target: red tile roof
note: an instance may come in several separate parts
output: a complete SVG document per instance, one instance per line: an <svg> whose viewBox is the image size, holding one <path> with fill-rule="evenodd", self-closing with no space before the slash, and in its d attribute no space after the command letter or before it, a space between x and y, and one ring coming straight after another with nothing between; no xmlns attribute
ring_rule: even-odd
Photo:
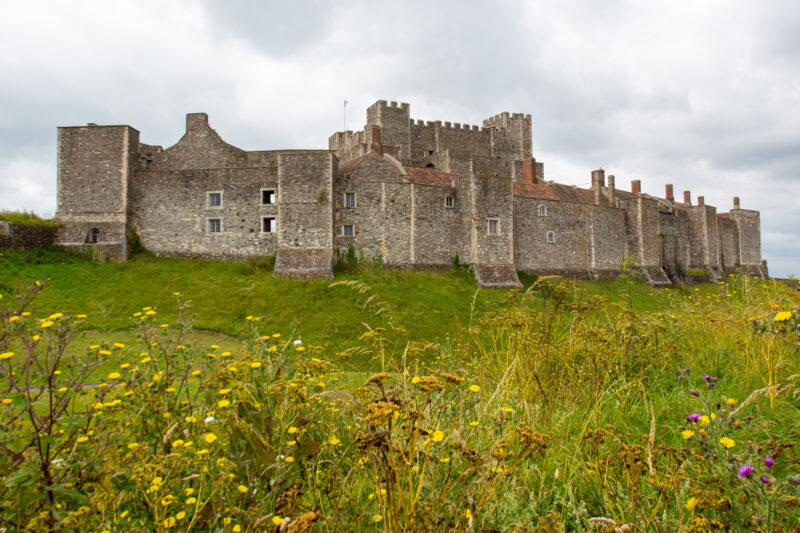
<svg viewBox="0 0 800 533"><path fill-rule="evenodd" d="M407 168L406 170L414 183L428 185L447 187L454 187L453 180L456 174L448 172L427 168Z"/></svg>
<svg viewBox="0 0 800 533"><path fill-rule="evenodd" d="M369 153L361 156L344 162L340 163L338 167L338 171L337 176L341 177L353 171L369 154Z"/></svg>
<svg viewBox="0 0 800 533"><path fill-rule="evenodd" d="M594 203L594 191L590 189L584 189L566 185L553 183L553 184L538 183L534 184L518 182L514 182L514 196L537 198L580 203ZM603 195L601 199L601 204L608 205L607 198Z"/></svg>

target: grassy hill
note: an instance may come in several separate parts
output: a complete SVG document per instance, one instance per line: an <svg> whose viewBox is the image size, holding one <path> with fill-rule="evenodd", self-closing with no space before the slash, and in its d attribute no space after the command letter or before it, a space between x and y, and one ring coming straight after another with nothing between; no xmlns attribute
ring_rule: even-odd
<svg viewBox="0 0 800 533"><path fill-rule="evenodd" d="M141 254L124 264L96 263L55 249L4 253L0 259L0 308L12 307L14 289L49 279L23 315L12 310L0 312L0 366L6 385L0 403L0 424L9 429L0 443L0 493L2 522L93 529L253 531L286 523L297 531L615 531L793 530L800 516L800 463L795 445L800 437L799 294L782 283L735 276L722 283L655 290L639 282L624 279L591 283L551 278L532 280L521 291L480 291L467 271L412 273L367 269L337 276L334 281L302 282L274 278L262 262L228 263L157 258ZM22 375L39 391L56 390L70 401L70 415L54 415L41 397L34 401L17 389ZM9 453L36 438L34 411L62 430L37 431L63 452L45 458L31 448L17 456ZM61 386L65 376L76 376L84 364L91 387ZM78 335L57 364L54 358L73 331ZM45 473L61 475L55 486Z"/></svg>

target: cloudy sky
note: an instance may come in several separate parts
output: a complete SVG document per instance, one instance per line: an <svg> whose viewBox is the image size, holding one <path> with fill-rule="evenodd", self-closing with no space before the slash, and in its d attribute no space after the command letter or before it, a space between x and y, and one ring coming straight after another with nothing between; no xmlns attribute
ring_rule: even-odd
<svg viewBox="0 0 800 533"><path fill-rule="evenodd" d="M140 130L143 143L171 146L182 136L186 112L206 111L214 128L229 142L244 149L327 148L327 136L343 127L342 100L348 99L347 119L350 130L364 126L366 107L378 99L410 102L412 118L481 124L483 119L502 111L533 114L534 156L545 164L546 178L587 187L591 169L602 167L627 189L631 179L642 179L644 192L663 196L665 183L673 183L677 198L687 189L726 212L738 195L744 208L761 210L762 252L774 276L800 275L800 11L795 1L705 0L659 2L629 1L374 1L156 1L40 2L3 2L0 37L0 209L26 209L52 216L56 207L56 126L88 123L128 124Z"/></svg>

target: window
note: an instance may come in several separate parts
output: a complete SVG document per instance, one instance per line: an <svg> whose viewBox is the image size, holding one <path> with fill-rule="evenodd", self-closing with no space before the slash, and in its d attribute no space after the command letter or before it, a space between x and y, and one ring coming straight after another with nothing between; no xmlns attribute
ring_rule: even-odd
<svg viewBox="0 0 800 533"><path fill-rule="evenodd" d="M100 230L97 228L92 228L88 233L86 239L86 243L98 243L100 239Z"/></svg>
<svg viewBox="0 0 800 533"><path fill-rule="evenodd" d="M221 233L221 219L208 219L208 233L212 234Z"/></svg>
<svg viewBox="0 0 800 533"><path fill-rule="evenodd" d="M222 203L221 204L222 192L208 192L208 207L211 208L221 207Z"/></svg>
<svg viewBox="0 0 800 533"><path fill-rule="evenodd" d="M487 235L499 235L499 219L493 218L489 218L491 219L487 219Z"/></svg>
<svg viewBox="0 0 800 533"><path fill-rule="evenodd" d="M428 156L430 156L434 155L434 150L428 150Z"/></svg>
<svg viewBox="0 0 800 533"><path fill-rule="evenodd" d="M262 217L262 233L271 233L276 231L276 222L275 217Z"/></svg>
<svg viewBox="0 0 800 533"><path fill-rule="evenodd" d="M449 208L453 208L454 206L454 198L452 197L446 197L445 200L445 207Z"/></svg>
<svg viewBox="0 0 800 533"><path fill-rule="evenodd" d="M547 243L555 243L555 235L553 231L549 231L548 233L547 231Z"/></svg>
<svg viewBox="0 0 800 533"><path fill-rule="evenodd" d="M539 205L538 208L538 216L546 216L547 214L547 209L545 205Z"/></svg>
<svg viewBox="0 0 800 533"><path fill-rule="evenodd" d="M344 225L342 231L342 235L345 237L354 237L354 226L352 225Z"/></svg>
<svg viewBox="0 0 800 533"><path fill-rule="evenodd" d="M276 203L275 200L276 199L275 190L269 189L262 189L261 194L262 192L262 205L271 205Z"/></svg>
<svg viewBox="0 0 800 533"><path fill-rule="evenodd" d="M345 193L345 207L348 208L356 207L356 194L354 193Z"/></svg>

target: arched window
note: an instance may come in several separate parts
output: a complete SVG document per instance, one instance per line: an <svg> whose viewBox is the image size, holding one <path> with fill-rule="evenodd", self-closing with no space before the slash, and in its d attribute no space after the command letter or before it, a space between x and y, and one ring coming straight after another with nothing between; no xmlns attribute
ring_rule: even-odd
<svg viewBox="0 0 800 533"><path fill-rule="evenodd" d="M539 205L538 208L538 216L546 216L547 214L547 210L545 205Z"/></svg>
<svg viewBox="0 0 800 533"><path fill-rule="evenodd" d="M547 239L547 243L555 243L555 233L552 231L548 231L546 235Z"/></svg>
<svg viewBox="0 0 800 533"><path fill-rule="evenodd" d="M86 239L86 243L98 243L100 239L100 230L97 228L92 228L88 233Z"/></svg>

